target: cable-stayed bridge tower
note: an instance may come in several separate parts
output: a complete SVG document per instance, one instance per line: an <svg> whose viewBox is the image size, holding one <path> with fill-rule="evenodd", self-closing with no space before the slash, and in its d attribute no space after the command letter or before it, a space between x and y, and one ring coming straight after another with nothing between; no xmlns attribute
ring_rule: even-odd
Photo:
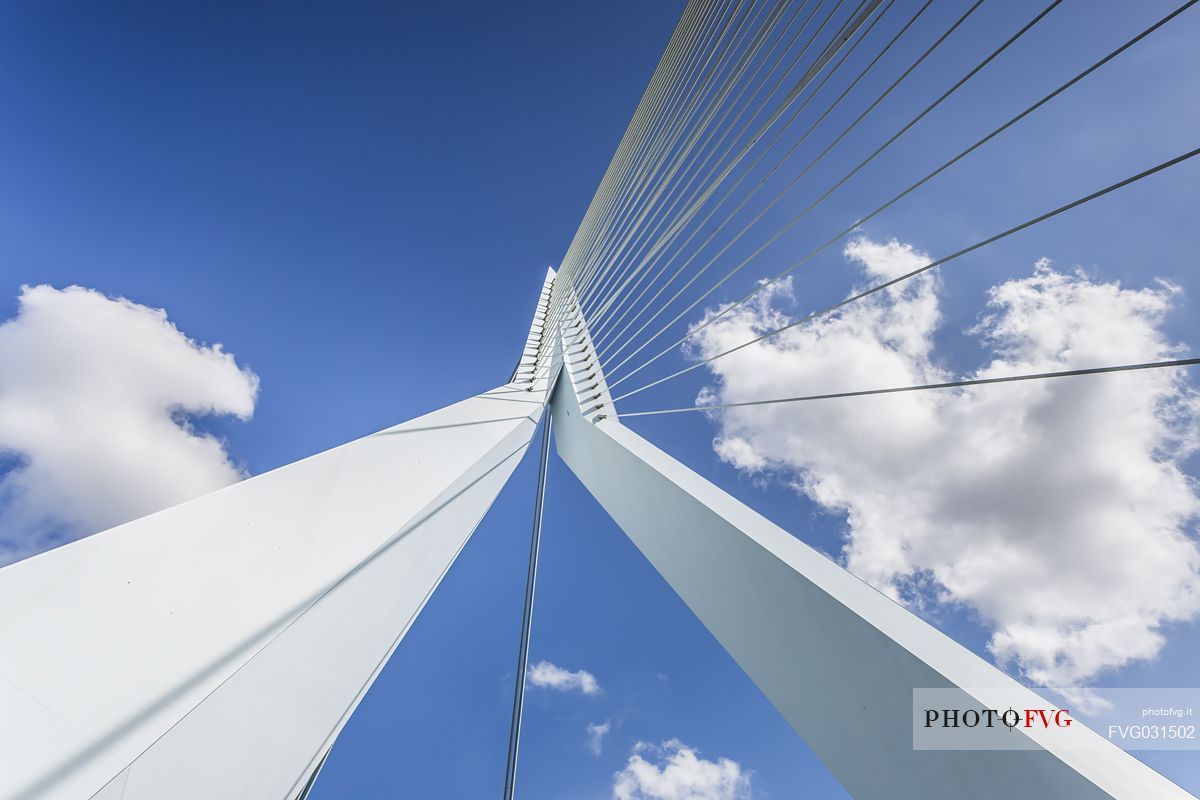
<svg viewBox="0 0 1200 800"><path fill-rule="evenodd" d="M1190 795L1081 725L1057 739L1031 732L1023 750L917 750L912 743L913 691L957 688L969 702L989 707L1032 692L669 456L622 424L618 402L675 376L617 388L661 356L645 349L677 286L701 276L700 263L675 258L718 224L739 185L749 192L764 156L858 47L888 48L926 7L870 0L852 4L690 1L558 271L548 271L511 381L466 400L181 505L0 569L0 798L88 798L122 800L305 797L343 726L479 523L546 417L553 417L558 454L664 578L851 794L858 798L962 798L1010 798L1017 780L1029 796L1061 798L1184 798ZM960 252L967 252L1192 158L1192 150ZM1181 361L1082 369L1080 373L1181 365ZM950 262L957 252L904 277Z"/></svg>

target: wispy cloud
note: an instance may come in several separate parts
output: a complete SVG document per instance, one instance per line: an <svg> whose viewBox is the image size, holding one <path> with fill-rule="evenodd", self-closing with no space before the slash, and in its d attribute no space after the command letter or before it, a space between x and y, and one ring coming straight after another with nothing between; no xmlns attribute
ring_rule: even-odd
<svg viewBox="0 0 1200 800"><path fill-rule="evenodd" d="M579 691L586 695L595 695L601 692L598 681L593 674L585 670L571 671L556 665L548 661L543 660L536 663L529 668L528 677L530 683L535 686L562 691Z"/></svg>
<svg viewBox="0 0 1200 800"><path fill-rule="evenodd" d="M167 319L166 312L81 288L23 287L16 316L0 325L0 455L11 454L9 469L0 472L0 565L228 485L243 477L217 438L194 431L188 420L197 415L226 414L245 419L253 413L259 379L218 345L202 345L188 338Z"/></svg>
<svg viewBox="0 0 1200 800"><path fill-rule="evenodd" d="M1183 460L1197 449L1200 403L1185 371L1162 371L710 412L720 427L713 446L721 458L750 474L778 474L822 507L846 516L844 560L849 569L905 603L961 605L973 610L993 629L989 646L997 661L1015 664L1029 679L1048 685L1072 685L1161 650L1164 625L1200 614L1200 553L1192 527L1200 509L1195 483L1182 469ZM709 365L715 381L697 400L704 404L950 380L934 347L942 317L939 281L928 273ZM973 378L1176 358L1181 349L1164 334L1163 321L1178 297L1171 286L1136 289L1094 280L1081 271L1061 272L1041 260L1029 276L995 285L974 333L991 352ZM784 282L697 333L692 346L696 355L713 355L786 322L792 309L789 283ZM873 283L927 263L928 257L907 244L861 239L852 242L844 253Z"/></svg>
<svg viewBox="0 0 1200 800"><path fill-rule="evenodd" d="M748 800L752 797L750 773L737 762L727 758L711 761L700 757L697 750L674 739L655 745L638 742L625 767L614 775L612 794L613 800Z"/></svg>
<svg viewBox="0 0 1200 800"><path fill-rule="evenodd" d="M603 739L611 731L611 721L607 720L605 722L597 724L592 722L587 725L587 738L586 745L589 751L595 756L601 755L603 747Z"/></svg>

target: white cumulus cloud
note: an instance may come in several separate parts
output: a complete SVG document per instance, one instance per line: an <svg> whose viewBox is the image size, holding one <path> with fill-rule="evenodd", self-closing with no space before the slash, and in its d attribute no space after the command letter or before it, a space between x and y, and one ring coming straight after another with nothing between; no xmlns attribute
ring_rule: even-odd
<svg viewBox="0 0 1200 800"><path fill-rule="evenodd" d="M228 414L244 419L253 414L259 379L218 345L202 345L188 338L167 319L166 312L76 286L60 290L49 286L23 287L17 315L0 326L0 565L80 536L89 534L228 485L243 477L217 438L196 432L188 421L199 415Z"/></svg>
<svg viewBox="0 0 1200 800"><path fill-rule="evenodd" d="M535 686L563 691L579 691L586 695L592 695L599 694L601 690L598 682L594 675L585 670L571 671L544 660L536 663L529 668L528 677L530 683Z"/></svg>
<svg viewBox="0 0 1200 800"><path fill-rule="evenodd" d="M847 519L843 560L849 569L894 597L911 604L940 603L969 609L991 629L990 649L997 660L1042 685L1071 686L1137 659L1152 659L1163 646L1165 626L1200 614L1200 556L1195 529L1200 499L1181 463L1197 448L1200 404L1184 370L1157 371L714 411L716 454L749 474L781 475L820 506ZM928 273L708 365L715 382L700 393L698 405L943 381L954 378L939 362L933 341L942 320L938 279ZM988 349L987 361L968 377L987 377L1166 359L1181 353L1161 328L1178 295L1171 286L1135 289L1093 280L1081 271L1061 272L1041 260L1029 276L995 285L973 335ZM695 334L689 352L702 357L720 352L789 320L791 283L782 282ZM929 257L908 245L859 238L844 253L874 282L927 263Z"/></svg>
<svg viewBox="0 0 1200 800"><path fill-rule="evenodd" d="M588 723L587 728L588 737L586 743L588 749L593 755L597 756L601 755L603 747L603 739L611 731L611 721L606 721L602 723Z"/></svg>
<svg viewBox="0 0 1200 800"><path fill-rule="evenodd" d="M749 772L737 762L723 757L713 761L702 758L694 748L673 739L656 746L641 742L637 744L624 769L615 773L612 794L614 800L751 800L751 778Z"/></svg>

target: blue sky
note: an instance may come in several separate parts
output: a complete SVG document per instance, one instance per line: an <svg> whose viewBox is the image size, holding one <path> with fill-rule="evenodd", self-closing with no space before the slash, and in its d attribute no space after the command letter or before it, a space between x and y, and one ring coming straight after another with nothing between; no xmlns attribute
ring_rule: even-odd
<svg viewBox="0 0 1200 800"><path fill-rule="evenodd" d="M682 3L397 5L79 4L53 2L0 7L0 235L0 320L14 316L21 285L82 286L164 310L182 331L201 342L219 342L262 381L252 420L199 416L194 424L223 438L233 461L251 474L261 472L497 385L509 375L546 267L561 258L679 15ZM681 741L710 759L730 758L751 772L754 797L841 797L838 785L556 458L551 466L532 657L595 675L603 691L594 695L531 687L520 773L521 798L604 798L638 742ZM483 797L501 786L536 463L525 460L340 739L314 797ZM1189 149L1200 139L1200 106L1186 77L1200 72L1200 11L1193 10L869 225L861 233L878 242L894 237L936 257ZM1160 327L1170 341L1198 343L1195 215L1200 164L1188 164L961 260L942 273L942 323L933 335L938 365L961 374L987 361L978 336L969 335L994 284L1029 277L1038 258L1137 290L1164 279L1180 289ZM717 298L736 296L1172 9L1175 3L1067 2L735 280ZM772 220L794 213L1043 5L992 0L816 170ZM630 420L633 428L806 541L836 556L848 522L794 491L786 469L751 475L713 454L717 425L698 414ZM1135 686L1195 685L1200 633L1194 621L1172 624L1158 656L1099 674L1097 684ZM815 307L839 298L861 277L835 247L794 276L797 304ZM937 0L916 29L860 88L870 98L965 6ZM986 658L989 627L968 606L928 608L928 619ZM714 375L703 370L627 401L626 410L689 405ZM1143 754L1146 760L1194 793L1200 791L1199 760L1186 754ZM587 725L610 723L599 756L587 748ZM658 365L655 377L687 363L680 353ZM839 110L830 130L851 119Z"/></svg>

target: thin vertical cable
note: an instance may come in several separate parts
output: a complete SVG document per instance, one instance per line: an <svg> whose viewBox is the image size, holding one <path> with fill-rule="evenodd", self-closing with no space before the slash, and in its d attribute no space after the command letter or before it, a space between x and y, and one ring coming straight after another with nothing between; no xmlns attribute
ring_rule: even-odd
<svg viewBox="0 0 1200 800"><path fill-rule="evenodd" d="M522 621L513 709L510 732L503 800L514 800L515 782L521 725L523 713L523 700L531 627L538 559L552 422L552 417L546 409L542 439L535 502L533 525Z"/></svg>

